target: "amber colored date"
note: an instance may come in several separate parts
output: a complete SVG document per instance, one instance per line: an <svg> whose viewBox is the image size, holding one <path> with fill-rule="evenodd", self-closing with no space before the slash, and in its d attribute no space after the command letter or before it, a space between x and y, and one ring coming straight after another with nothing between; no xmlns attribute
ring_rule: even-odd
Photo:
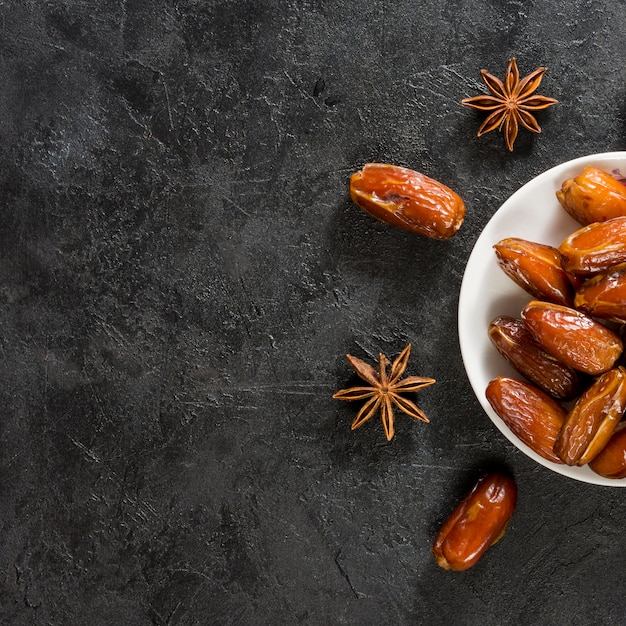
<svg viewBox="0 0 626 626"><path fill-rule="evenodd" d="M369 163L350 177L350 195L354 203L378 220L430 238L439 239L447 239L455 235L463 222L465 214L465 204L458 194L445 185L414 170L387 164Z"/></svg>
<svg viewBox="0 0 626 626"><path fill-rule="evenodd" d="M577 290L574 301L574 306L592 316L620 323L626 324L626 263L622 263L612 267L605 271L592 277L583 283Z"/></svg>
<svg viewBox="0 0 626 626"><path fill-rule="evenodd" d="M581 174L563 182L561 189L556 192L557 199L566 211L582 225L605 221L612 218L626 215L626 187L607 172L595 167L585 167Z"/></svg>
<svg viewBox="0 0 626 626"><path fill-rule="evenodd" d="M518 238L505 238L494 245L498 264L505 274L521 287L537 299L543 300L560 304L571 305L573 300L573 288L569 276L562 266L560 252L554 247Z"/></svg>
<svg viewBox="0 0 626 626"><path fill-rule="evenodd" d="M623 345L619 336L605 326L584 313L565 306L533 300L522 311L521 316L525 324L537 342L550 354L569 367L593 375L599 375L611 369L622 353Z"/></svg>
<svg viewBox="0 0 626 626"><path fill-rule="evenodd" d="M626 368L618 367L600 376L579 398L569 412L555 443L554 451L565 464L581 466L587 464L602 450L612 436L626 409Z"/></svg>
<svg viewBox="0 0 626 626"><path fill-rule="evenodd" d="M618 217L602 222L595 222L572 233L561 243L558 249L562 256L561 265L566 271L578 276L588 276L606 270L612 266L626 261L626 217Z"/></svg>
<svg viewBox="0 0 626 626"><path fill-rule="evenodd" d="M517 497L517 488L513 479L500 473L491 473L482 477L457 506L442 526L435 539L432 550L438 565L447 570L462 571L468 569L477 563L487 550L503 536L515 508Z"/></svg>
<svg viewBox="0 0 626 626"><path fill-rule="evenodd" d="M522 320L507 316L500 316L490 323L488 331L489 338L500 354L520 373L543 390L555 398L562 400L572 399L579 394L581 387L580 375L573 369L566 366L543 349L534 339Z"/></svg>
<svg viewBox="0 0 626 626"><path fill-rule="evenodd" d="M553 398L533 385L510 377L500 376L490 381L486 390L486 397L495 412L517 438L532 450L543 458L556 463L563 463L553 450L554 444L566 418L566 410Z"/></svg>
<svg viewBox="0 0 626 626"><path fill-rule="evenodd" d="M594 472L607 478L616 479L626 478L626 422L621 422L616 429L611 438L602 450L590 461L589 466Z"/></svg>

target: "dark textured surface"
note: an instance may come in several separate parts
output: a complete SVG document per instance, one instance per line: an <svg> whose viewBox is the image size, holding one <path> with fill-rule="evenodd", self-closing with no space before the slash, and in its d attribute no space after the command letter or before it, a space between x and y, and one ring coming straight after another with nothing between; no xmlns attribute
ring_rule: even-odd
<svg viewBox="0 0 626 626"><path fill-rule="evenodd" d="M623 2L575 0L571 2L384 1L6 0L0 3L0 245L0 464L0 616L5 624L621 624L626 612L626 491L573 482L538 466L506 442L483 413L465 376L456 335L457 298L465 264L479 232L504 200L531 177L569 158L625 148L625 14ZM449 184L467 200L468 216L458 236L447 242L430 241L377 223L349 203L348 175L369 160L408 165ZM441 521L483 469L496 465L510 469L519 484L519 505L506 537L478 566L462 575L440 571L429 552ZM353 380L343 354L395 356L409 340L414 346L408 370L439 381L418 397L431 425L398 417L396 438L387 445L378 420L350 433L356 406L331 400L332 393ZM514 154L507 154L500 133L474 137L482 116L459 105L460 99L481 92L480 67L501 75L514 54L524 75L543 63L549 67L540 92L561 102L539 116L543 135L520 134Z"/></svg>

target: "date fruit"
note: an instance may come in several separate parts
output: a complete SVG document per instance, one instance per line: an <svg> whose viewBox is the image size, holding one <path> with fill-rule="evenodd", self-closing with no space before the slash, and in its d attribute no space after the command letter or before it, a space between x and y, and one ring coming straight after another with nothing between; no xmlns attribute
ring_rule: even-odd
<svg viewBox="0 0 626 626"><path fill-rule="evenodd" d="M522 311L521 316L525 324L537 342L550 354L569 367L593 375L599 375L611 369L622 353L623 345L618 335L583 312L561 305L533 300Z"/></svg>
<svg viewBox="0 0 626 626"><path fill-rule="evenodd" d="M515 508L517 497L517 488L513 479L506 475L494 472L483 476L457 506L442 526L435 539L432 550L438 565L446 570L463 571L475 565L488 549L503 536Z"/></svg>
<svg viewBox="0 0 626 626"><path fill-rule="evenodd" d="M533 385L510 377L500 376L489 382L486 391L486 397L495 412L517 438L542 458L559 464L563 463L552 449L566 418L566 410L553 398Z"/></svg>
<svg viewBox="0 0 626 626"><path fill-rule="evenodd" d="M463 222L465 214L465 204L458 194L443 184L425 175L407 168L386 164L368 163L360 170L352 174L350 181L350 196L355 204L378 220L430 238L439 239L447 239L456 234Z"/></svg>
<svg viewBox="0 0 626 626"><path fill-rule="evenodd" d="M622 263L612 267L605 271L590 278L579 287L576 293L574 303L576 308L592 316L620 323L626 324L626 263Z"/></svg>
<svg viewBox="0 0 626 626"><path fill-rule="evenodd" d="M607 478L616 479L626 478L626 422L621 422L616 429L611 438L602 450L590 461L589 466L594 472Z"/></svg>
<svg viewBox="0 0 626 626"><path fill-rule="evenodd" d="M563 182L561 189L556 192L557 199L566 211L576 220L584 226L596 222L602 222L618 216L626 216L626 187L608 173L598 168L589 166L584 168L581 174Z"/></svg>
<svg viewBox="0 0 626 626"><path fill-rule="evenodd" d="M612 436L626 409L626 368L618 367L600 376L579 398L569 412L555 443L554 451L565 464L581 466L587 464L602 450Z"/></svg>
<svg viewBox="0 0 626 626"><path fill-rule="evenodd" d="M573 301L573 286L568 275L561 265L561 253L554 247L518 238L505 238L494 245L498 264L505 274L523 289L538 299L560 304L571 305Z"/></svg>
<svg viewBox="0 0 626 626"><path fill-rule="evenodd" d="M578 276L588 276L606 270L616 264L626 262L626 217L618 217L602 222L595 222L572 233L558 246L562 257L562 266L566 271Z"/></svg>
<svg viewBox="0 0 626 626"><path fill-rule="evenodd" d="M579 373L563 364L543 349L534 339L522 320L507 316L500 316L490 323L488 331L489 338L500 354L520 373L540 388L555 398L562 400L572 399L580 393L581 382Z"/></svg>

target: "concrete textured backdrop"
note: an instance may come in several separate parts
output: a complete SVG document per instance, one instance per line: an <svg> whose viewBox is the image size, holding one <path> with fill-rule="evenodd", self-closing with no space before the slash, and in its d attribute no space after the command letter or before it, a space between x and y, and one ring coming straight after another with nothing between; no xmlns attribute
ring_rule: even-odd
<svg viewBox="0 0 626 626"><path fill-rule="evenodd" d="M626 612L626 491L574 482L538 466L504 439L481 410L464 372L456 332L457 298L466 261L482 228L505 199L533 176L567 159L626 147L625 4L606 0L539 1L291 0L6 0L0 3L0 618L4 624L620 624ZM376 222L351 204L347 193L348 175L369 160L409 166L447 183L464 197L469 211L459 235L447 242L430 241ZM454 575L438 569L429 550L440 523L482 471L495 465L512 471L519 486L519 505L505 538L471 571ZM414 345L408 372L438 379L417 401L432 421L428 426L399 415L395 440L387 444L378 419L351 433L356 406L331 400L332 393L354 380L343 354L396 356L408 341ZM538 115L543 134L520 133L514 154L506 152L501 134L474 137L482 116L458 102L482 91L480 68L502 76L509 57L516 55L522 75L548 65L540 91L561 103Z"/></svg>

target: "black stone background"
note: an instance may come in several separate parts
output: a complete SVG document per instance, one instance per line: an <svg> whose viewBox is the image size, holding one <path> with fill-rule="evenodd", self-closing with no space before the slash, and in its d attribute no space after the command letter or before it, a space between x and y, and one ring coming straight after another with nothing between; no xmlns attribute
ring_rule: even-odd
<svg viewBox="0 0 626 626"><path fill-rule="evenodd" d="M0 330L0 508L1 615L3 624L622 624L625 616L625 491L574 482L535 464L504 439L481 410L465 375L457 340L457 300L465 264L480 231L504 200L536 174L573 157L625 148L626 6L623 1L333 0L111 0L6 0L0 3ZM406 165L445 182L463 195L469 212L456 238L438 243L380 224L352 205L347 194L349 174L370 160ZM442 521L482 471L495 466L510 469L519 485L519 504L506 536L474 569L457 575L438 569L429 551ZM438 384L421 392L417 401L432 421L428 426L399 415L395 440L387 444L378 419L351 433L356 404L333 401L331 393L356 381L344 357L346 351L373 360L380 350L395 357L408 341L414 345L408 372L435 377ZM510 56L516 56L523 76L542 64L549 68L539 91L561 102L538 116L543 134L522 132L511 155L498 132L475 138L482 116L458 102L482 91L481 67L501 77Z"/></svg>

